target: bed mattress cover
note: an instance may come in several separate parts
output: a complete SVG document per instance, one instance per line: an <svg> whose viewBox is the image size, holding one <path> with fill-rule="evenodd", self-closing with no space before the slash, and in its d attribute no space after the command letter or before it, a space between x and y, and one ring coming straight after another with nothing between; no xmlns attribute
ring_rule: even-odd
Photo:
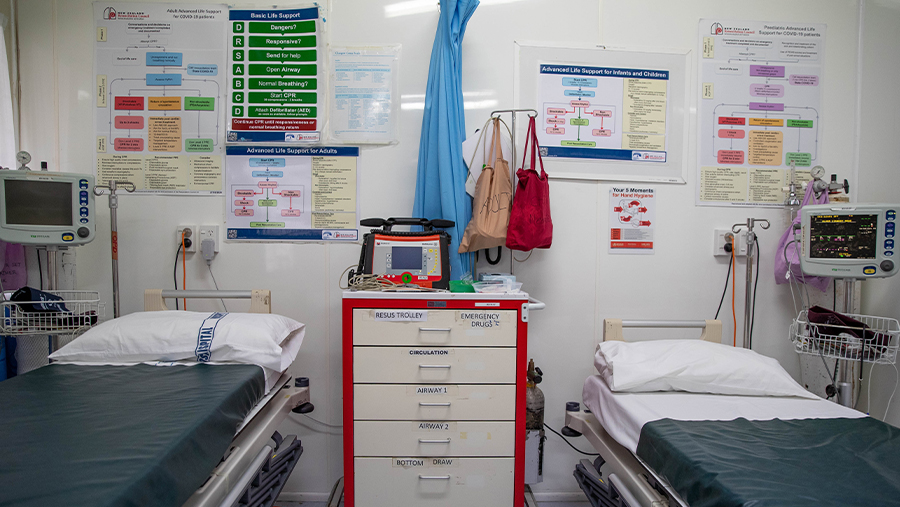
<svg viewBox="0 0 900 507"><path fill-rule="evenodd" d="M733 396L671 392L649 393L613 393L598 375L584 381L583 400L612 438L631 451L647 466L670 485L686 503L693 507L764 506L900 506L900 430L856 411L825 400L779 397Z"/></svg>
<svg viewBox="0 0 900 507"><path fill-rule="evenodd" d="M256 365L199 365L188 367L164 367L141 364L130 366L91 366L68 364L53 364L0 383L0 505L20 507L60 505L73 506L181 506L206 479L223 456L240 424L265 393L265 373Z"/></svg>

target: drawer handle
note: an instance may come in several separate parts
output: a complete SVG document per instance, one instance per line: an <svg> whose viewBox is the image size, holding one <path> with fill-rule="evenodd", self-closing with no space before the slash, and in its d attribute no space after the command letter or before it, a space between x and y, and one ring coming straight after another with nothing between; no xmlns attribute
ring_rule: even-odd
<svg viewBox="0 0 900 507"><path fill-rule="evenodd" d="M451 475L433 476L423 475L419 475L419 479L422 480L447 480L451 479Z"/></svg>
<svg viewBox="0 0 900 507"><path fill-rule="evenodd" d="M422 332L451 332L451 328L433 328L419 327L419 331Z"/></svg>
<svg viewBox="0 0 900 507"><path fill-rule="evenodd" d="M420 363L419 368L438 369L450 369L452 365L435 365L421 364Z"/></svg>
<svg viewBox="0 0 900 507"><path fill-rule="evenodd" d="M449 444L451 441L450 437L445 439L418 439L419 444L420 443L427 444Z"/></svg>
<svg viewBox="0 0 900 507"><path fill-rule="evenodd" d="M451 402L419 402L419 406L426 407L447 407L451 406Z"/></svg>

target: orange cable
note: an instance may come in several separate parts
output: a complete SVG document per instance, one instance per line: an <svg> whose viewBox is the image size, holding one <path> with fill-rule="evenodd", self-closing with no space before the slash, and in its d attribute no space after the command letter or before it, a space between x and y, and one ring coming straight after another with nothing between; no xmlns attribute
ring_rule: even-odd
<svg viewBox="0 0 900 507"><path fill-rule="evenodd" d="M182 255L183 277L183 285L181 289L186 290L186 257L185 236L185 232L186 231L182 230ZM183 310L186 310L186 298L183 298Z"/></svg>
<svg viewBox="0 0 900 507"><path fill-rule="evenodd" d="M733 236L731 240L732 246L732 303L733 325L733 347L736 347L736 322L735 299L735 277L737 266L736 267L735 248L735 242Z"/></svg>

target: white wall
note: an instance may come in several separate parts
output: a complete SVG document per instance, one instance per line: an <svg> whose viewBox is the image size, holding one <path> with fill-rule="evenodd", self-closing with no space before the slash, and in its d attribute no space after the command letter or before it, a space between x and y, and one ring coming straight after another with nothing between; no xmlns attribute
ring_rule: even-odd
<svg viewBox="0 0 900 507"><path fill-rule="evenodd" d="M548 303L547 310L533 315L528 352L545 371L546 423L559 430L565 400L579 400L583 379L592 373L592 355L603 318L713 318L728 264L712 256L712 229L727 227L751 217L771 219L773 228L759 232L762 252L754 349L779 360L793 375L799 375L799 362L788 341L787 330L794 312L788 286L775 286L772 274L775 247L784 227L781 210L694 207L696 97L692 99L687 185L656 185L659 205L656 254L649 256L609 256L606 249L608 183L551 181L555 236L552 250L536 252L515 270L529 292ZM513 107L513 41L611 45L695 49L700 18L827 23L823 157L827 169L854 181L857 104L858 2L849 0L671 1L659 0L484 0L469 23L463 46L463 79L468 131L481 126L490 110ZM79 172L92 171L92 22L90 0L31 0L18 2L22 108L22 147L55 169ZM274 311L308 323L308 338L293 372L311 377L316 418L334 425L341 421L339 274L358 259L358 245L225 243L212 266L221 288L267 287L273 290ZM332 43L403 43L401 67L401 142L398 146L363 150L361 157L361 207L363 216L404 216L411 211L422 110L414 104L423 101L430 53L438 15L437 10L385 20L383 8L393 0L334 0L328 21ZM133 196L120 200L119 239L123 314L141 310L143 288L171 286L175 227L180 224L222 224L224 203L220 197ZM896 145L897 99L892 88L897 81L896 53L891 64L880 65L879 48L897 48L897 8L868 0L865 28L865 76L874 101L863 103L863 135L883 136L879 142L865 140L860 180L861 199L890 199L890 194L876 196L894 161L886 147ZM291 498L323 498L341 473L341 430L326 428L297 416L282 429L300 434L307 452L285 490ZM570 473L580 456L551 434L546 445L545 482L534 489L548 498L561 498L578 490ZM78 250L78 284L110 298L109 241L101 231L95 242ZM212 282L200 257L189 260L189 287L212 287ZM890 392L886 381L872 391L883 407ZM887 305L881 311L897 314L895 291ZM738 262L738 291L743 289L744 262ZM108 217L103 209L97 230L108 230ZM876 179L867 178L872 165L882 171ZM739 335L743 296L737 298ZM879 97L892 95L888 112ZM733 328L729 317L723 319L729 338Z"/></svg>

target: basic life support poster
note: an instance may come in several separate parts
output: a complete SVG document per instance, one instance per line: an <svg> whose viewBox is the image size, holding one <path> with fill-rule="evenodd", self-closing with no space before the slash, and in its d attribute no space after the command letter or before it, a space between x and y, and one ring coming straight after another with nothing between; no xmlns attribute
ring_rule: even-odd
<svg viewBox="0 0 900 507"><path fill-rule="evenodd" d="M166 194L221 194L224 156L223 100L225 92L225 25L228 11L225 5L197 4L119 3L94 3L95 35L95 144L97 184L103 185L112 180L134 182L138 192Z"/></svg>
<svg viewBox="0 0 900 507"><path fill-rule="evenodd" d="M279 9L231 10L229 14L229 51L228 142L317 142L321 139L323 103L321 90L322 56L321 23L318 7L295 9Z"/></svg>
<svg viewBox="0 0 900 507"><path fill-rule="evenodd" d="M696 204L728 206L782 206L785 196L783 189L790 181L791 162L799 173L821 163L819 141L822 135L822 71L824 62L825 24L752 22L705 19L700 21L700 95L698 109L698 179Z"/></svg>
<svg viewBox="0 0 900 507"><path fill-rule="evenodd" d="M307 147L279 145L275 146L231 146L227 147L226 208L226 237L231 240L296 241L356 241L358 237L358 163L359 147Z"/></svg>

